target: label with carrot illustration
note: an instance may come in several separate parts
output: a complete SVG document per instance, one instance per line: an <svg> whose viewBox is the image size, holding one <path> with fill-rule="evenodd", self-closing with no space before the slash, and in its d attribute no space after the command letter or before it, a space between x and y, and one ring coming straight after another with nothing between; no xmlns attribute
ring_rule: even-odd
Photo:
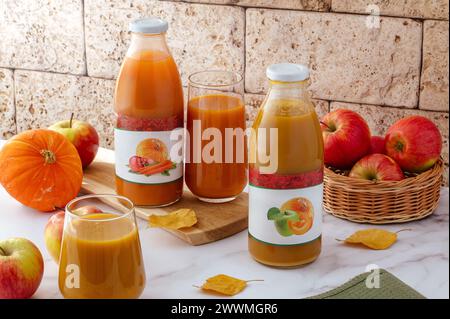
<svg viewBox="0 0 450 319"><path fill-rule="evenodd" d="M116 175L121 178L129 182L148 184L157 184L170 182L178 179L182 177L183 170L182 155L182 142L176 139L177 134L171 135L173 131L149 131L145 132L133 131L129 131L116 128L114 136L116 148L115 152L116 156Z"/></svg>

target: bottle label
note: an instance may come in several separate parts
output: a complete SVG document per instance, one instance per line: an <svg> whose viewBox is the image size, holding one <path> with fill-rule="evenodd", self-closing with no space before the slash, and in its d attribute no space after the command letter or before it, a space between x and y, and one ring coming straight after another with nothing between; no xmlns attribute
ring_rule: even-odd
<svg viewBox="0 0 450 319"><path fill-rule="evenodd" d="M115 154L115 168L116 176L128 182L143 184L161 184L170 182L182 178L183 174L182 149L183 145L182 132L182 128L178 128L170 131L143 131L127 130L120 128L115 128L114 132Z"/></svg>
<svg viewBox="0 0 450 319"><path fill-rule="evenodd" d="M322 220L323 170L288 177L281 175L269 175L257 174L254 170L250 170L249 201L249 234L255 239L270 245L288 246L305 244L314 240L321 236Z"/></svg>

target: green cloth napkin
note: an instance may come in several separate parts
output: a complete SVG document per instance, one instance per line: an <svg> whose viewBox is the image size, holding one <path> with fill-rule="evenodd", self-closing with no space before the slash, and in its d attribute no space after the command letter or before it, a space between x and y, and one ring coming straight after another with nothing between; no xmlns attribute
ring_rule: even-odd
<svg viewBox="0 0 450 319"><path fill-rule="evenodd" d="M314 296L307 298L308 299L426 299L425 297L393 275L384 269L379 269L379 288L368 288L366 285L366 280L368 276L372 276L367 280L372 283L374 282L373 278L374 272L369 272L360 274L344 284L330 291Z"/></svg>

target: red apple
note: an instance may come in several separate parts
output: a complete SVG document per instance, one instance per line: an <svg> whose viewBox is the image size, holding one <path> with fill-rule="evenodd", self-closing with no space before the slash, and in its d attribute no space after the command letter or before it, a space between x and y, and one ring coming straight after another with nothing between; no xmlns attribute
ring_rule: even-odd
<svg viewBox="0 0 450 319"><path fill-rule="evenodd" d="M66 120L58 122L49 127L49 129L60 133L64 135L68 139L69 139L76 148L81 159L83 168L86 168L94 159L97 153L99 145L99 137L97 131L89 123L81 121L71 119L70 120Z"/></svg>
<svg viewBox="0 0 450 319"><path fill-rule="evenodd" d="M321 126L324 142L324 158L325 164L334 167L343 169L352 167L353 164L370 151L370 131L368 126L364 119L358 114L350 110L343 109L339 109L325 115L321 122Z"/></svg>
<svg viewBox="0 0 450 319"><path fill-rule="evenodd" d="M61 211L51 216L45 228L44 235L45 242L47 250L56 263L59 263L60 252L63 232L65 212Z"/></svg>
<svg viewBox="0 0 450 319"><path fill-rule="evenodd" d="M439 158L442 147L442 137L436 125L430 120L422 116L411 116L402 119L393 124L388 130L385 138L386 154L393 158L400 166L403 170L418 173L422 172L432 167Z"/></svg>
<svg viewBox="0 0 450 319"><path fill-rule="evenodd" d="M357 178L376 181L398 181L404 179L404 175L399 165L391 158L383 154L380 154L371 154L366 156L361 159L354 165L349 174L349 177Z"/></svg>
<svg viewBox="0 0 450 319"><path fill-rule="evenodd" d="M92 214L96 214L103 213L103 211L95 206L91 205L86 205L73 210L73 213L80 216L85 215Z"/></svg>
<svg viewBox="0 0 450 319"><path fill-rule="evenodd" d="M371 147L369 153L370 154L378 153L380 154L384 154L386 153L385 148L385 141L384 137L376 136L372 136L371 139Z"/></svg>
<svg viewBox="0 0 450 319"><path fill-rule="evenodd" d="M12 238L6 240L0 241L0 299L22 299L31 297L35 292L39 286L43 275L44 265L42 256L38 248L29 240L22 238Z"/></svg>

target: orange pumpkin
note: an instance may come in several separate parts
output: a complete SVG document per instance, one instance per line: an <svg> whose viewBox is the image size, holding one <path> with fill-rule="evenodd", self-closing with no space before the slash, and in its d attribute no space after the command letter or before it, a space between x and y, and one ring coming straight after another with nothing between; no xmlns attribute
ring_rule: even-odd
<svg viewBox="0 0 450 319"><path fill-rule="evenodd" d="M76 149L69 140L59 133L49 130L37 129L23 132L10 139L3 147L0 152L0 182L9 194L24 205L42 211L53 211L57 207L62 208L72 199L76 197L81 187L82 181L82 164Z"/></svg>

